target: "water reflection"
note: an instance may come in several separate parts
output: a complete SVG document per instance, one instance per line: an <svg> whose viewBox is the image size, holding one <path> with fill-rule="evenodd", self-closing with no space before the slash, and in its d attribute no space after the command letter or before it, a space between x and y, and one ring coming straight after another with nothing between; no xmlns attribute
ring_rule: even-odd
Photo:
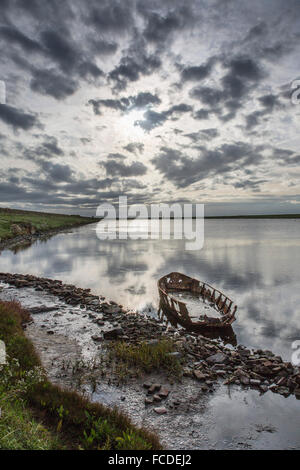
<svg viewBox="0 0 300 470"><path fill-rule="evenodd" d="M300 305L299 274L300 220L209 220L205 222L205 241L203 249L198 251L185 251L185 240L98 240L96 236L96 226L91 225L77 229L71 233L58 235L45 242L38 241L28 249L14 253L5 250L0 257L0 271L27 273L58 279L84 287L89 287L93 290L132 308L155 310L158 306L157 280L168 272L178 271L213 285L234 300L239 307L234 329L237 336L237 341L251 347L261 347L273 350L290 360L291 344L294 339L300 339Z"/></svg>

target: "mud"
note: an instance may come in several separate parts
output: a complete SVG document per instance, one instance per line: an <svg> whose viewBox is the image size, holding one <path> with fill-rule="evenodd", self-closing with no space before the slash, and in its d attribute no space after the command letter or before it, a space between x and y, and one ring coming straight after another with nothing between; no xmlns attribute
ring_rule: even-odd
<svg viewBox="0 0 300 470"><path fill-rule="evenodd" d="M223 379L219 379L209 386L190 377L184 377L182 383L172 383L161 374L130 380L125 384L114 383L107 375L103 377L103 366L99 361L105 343L92 341L91 336L98 335L116 325L115 316L100 326L94 322L104 315L85 306L70 305L53 294L27 287L19 288L3 283L0 286L0 298L4 300L19 300L25 308L40 313L32 313L33 323L27 327L26 333L32 341L40 355L44 367L49 377L54 383L83 392L93 400L111 406L117 406L130 416L135 423L156 430L164 447L170 449L282 449L299 448L299 401L292 395L287 398L269 391L263 396L256 390L247 389L243 390L235 384L224 386ZM167 387L170 392L167 398L158 404L145 405L147 391L143 385L145 380ZM155 406L166 407L167 413L159 416L154 410ZM177 334L172 328L169 334Z"/></svg>

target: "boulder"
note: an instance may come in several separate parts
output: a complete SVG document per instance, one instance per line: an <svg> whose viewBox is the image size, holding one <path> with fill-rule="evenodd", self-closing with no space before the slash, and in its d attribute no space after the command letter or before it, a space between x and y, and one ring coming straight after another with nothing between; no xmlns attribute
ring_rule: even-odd
<svg viewBox="0 0 300 470"><path fill-rule="evenodd" d="M228 360L227 356L224 354L220 352L206 358L206 361L210 364L223 364L227 362Z"/></svg>
<svg viewBox="0 0 300 470"><path fill-rule="evenodd" d="M157 407L159 408L154 408L154 410L157 414L162 415L167 413L167 409L164 407Z"/></svg>
<svg viewBox="0 0 300 470"><path fill-rule="evenodd" d="M104 339L110 340L112 339L116 339L120 336L124 334L124 332L122 328L113 328L113 329L103 332L103 335Z"/></svg>

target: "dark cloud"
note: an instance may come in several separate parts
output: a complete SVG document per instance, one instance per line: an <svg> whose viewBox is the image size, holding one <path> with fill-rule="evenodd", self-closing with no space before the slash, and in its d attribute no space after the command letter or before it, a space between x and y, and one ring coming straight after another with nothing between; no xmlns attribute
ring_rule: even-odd
<svg viewBox="0 0 300 470"><path fill-rule="evenodd" d="M162 125L167 119L167 117L165 113L160 113L150 110L148 110L144 115L144 119L142 120L136 120L135 125L140 127L146 131L150 131L157 127Z"/></svg>
<svg viewBox="0 0 300 470"><path fill-rule="evenodd" d="M219 133L218 129L214 128L210 128L206 129L203 129L197 132L186 134L184 134L184 136L190 138L193 142L204 141L208 141L218 137Z"/></svg>
<svg viewBox="0 0 300 470"><path fill-rule="evenodd" d="M77 65L80 58L78 51L74 46L74 42L67 40L65 35L63 36L57 32L52 30L48 30L41 33L41 37L42 43L45 48L47 55L60 65L61 69L65 72L70 72Z"/></svg>
<svg viewBox="0 0 300 470"><path fill-rule="evenodd" d="M206 109L200 109L196 111L193 116L195 118L193 119L204 120L209 119L210 111Z"/></svg>
<svg viewBox="0 0 300 470"><path fill-rule="evenodd" d="M165 110L165 115L167 116L171 116L174 114L180 114L185 113L192 112L193 108L193 107L184 103L179 103L181 104L175 105L173 106L166 111Z"/></svg>
<svg viewBox="0 0 300 470"><path fill-rule="evenodd" d="M41 168L43 169L45 176L46 176L57 183L58 182L72 182L73 172L69 165L61 164L57 163L53 163L49 161L40 161L39 163Z"/></svg>
<svg viewBox="0 0 300 470"><path fill-rule="evenodd" d="M127 82L135 82L139 80L143 75L149 75L156 71L160 68L162 64L160 58L154 54L150 55L143 54L141 57L134 58L129 56L123 56L118 66L111 71L108 76L110 80L114 82L114 87L115 91L124 90L127 86Z"/></svg>
<svg viewBox="0 0 300 470"><path fill-rule="evenodd" d="M122 2L124 1L110 0L101 0L101 5L97 1L92 2L92 7L89 12L87 16L87 24L92 25L97 28L96 29L102 33L111 31L114 32L121 32L128 29L133 23L133 16L132 1Z"/></svg>
<svg viewBox="0 0 300 470"><path fill-rule="evenodd" d="M135 125L140 127L146 131L149 132L155 128L160 126L164 124L170 117L174 120L178 119L171 116L176 115L184 113L190 112L194 109L189 105L182 103L181 104L173 106L167 110L162 112L156 112L152 110L146 111L143 116L144 119L135 121Z"/></svg>
<svg viewBox="0 0 300 470"><path fill-rule="evenodd" d="M92 99L87 103L92 105L95 114L98 115L102 114L101 108L105 107L124 112L136 108L140 108L160 104L161 102L158 96L152 94L148 92L141 92L134 96L125 97L118 99L106 99L94 100Z"/></svg>
<svg viewBox="0 0 300 470"><path fill-rule="evenodd" d="M206 119L210 113L216 114L221 120L226 122L235 117L237 112L242 108L245 100L256 87L258 83L264 76L264 72L261 67L249 57L245 56L237 56L230 60L221 61L223 65L228 71L221 79L218 85L214 88L205 85L194 87L190 92L190 97L200 101L210 109L204 110L200 110L195 116L196 119ZM213 61L218 60L215 57Z"/></svg>
<svg viewBox="0 0 300 470"><path fill-rule="evenodd" d="M183 69L181 73L182 80L185 82L190 81L198 81L202 80L206 78L210 75L212 69L213 61L214 60L210 60L208 63L198 66L192 66L184 68Z"/></svg>
<svg viewBox="0 0 300 470"><path fill-rule="evenodd" d="M102 38L98 39L99 38L90 37L89 40L90 47L95 55L100 55L98 56L114 54L117 50L119 45L115 42L106 40Z"/></svg>
<svg viewBox="0 0 300 470"><path fill-rule="evenodd" d="M262 96L258 98L258 104L263 107L256 110L249 114L245 116L246 122L246 130L250 130L252 129L261 123L261 119L278 109L283 108L283 105L280 100L279 97L273 94L268 94Z"/></svg>
<svg viewBox="0 0 300 470"><path fill-rule="evenodd" d="M107 175L114 176L128 177L135 176L140 176L145 175L147 171L147 167L143 163L139 162L135 162L127 164L124 163L118 159L111 159L105 162L101 162L100 165L106 169Z"/></svg>
<svg viewBox="0 0 300 470"><path fill-rule="evenodd" d="M13 44L19 45L24 51L29 52L41 52L42 48L38 41L30 38L14 27L10 25L11 26L0 26L0 38L5 39L10 45Z"/></svg>
<svg viewBox="0 0 300 470"><path fill-rule="evenodd" d="M215 149L210 150L205 147L200 148L199 156L196 158L191 158L179 151L168 147L162 147L161 152L151 160L155 167L167 180L171 181L178 187L186 187L196 182L204 180L213 176L221 175L230 171L237 166L241 166L244 168L248 165L252 165L262 160L262 156L259 152L260 149L251 146L242 142L238 142L233 144L224 144Z"/></svg>
<svg viewBox="0 0 300 470"><path fill-rule="evenodd" d="M18 109L4 104L0 104L0 119L8 125L13 127L15 130L19 129L28 130L34 127L39 127L40 125L39 121L36 115L30 114Z"/></svg>
<svg viewBox="0 0 300 470"><path fill-rule="evenodd" d="M138 153L141 154L144 152L144 144L139 142L132 142L123 147L126 150L131 153L133 153L137 155Z"/></svg>
<svg viewBox="0 0 300 470"><path fill-rule="evenodd" d="M191 17L188 7L184 6L179 9L167 12L164 16L162 13L150 12L148 15L146 23L146 27L143 33L145 38L149 41L154 43L158 43L165 42L170 34L179 30L183 28Z"/></svg>
<svg viewBox="0 0 300 470"><path fill-rule="evenodd" d="M53 69L45 69L43 70L37 70L33 72L33 76L30 83L30 88L34 91L42 94L51 96L57 100L61 100L75 93L79 86L78 82L71 78L58 73Z"/></svg>

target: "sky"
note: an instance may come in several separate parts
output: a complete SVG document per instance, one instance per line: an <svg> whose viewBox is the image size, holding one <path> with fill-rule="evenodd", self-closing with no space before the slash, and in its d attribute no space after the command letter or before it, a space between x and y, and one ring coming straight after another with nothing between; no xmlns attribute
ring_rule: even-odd
<svg viewBox="0 0 300 470"><path fill-rule="evenodd" d="M0 206L13 208L94 215L99 204L117 204L119 196L127 196L129 204L188 203L205 204L205 215L215 215L300 213L299 177L300 173L300 91L298 105L292 98L294 82L300 79L300 1L293 0L108 0L0 0L0 83L5 84L6 96L0 107Z"/></svg>

